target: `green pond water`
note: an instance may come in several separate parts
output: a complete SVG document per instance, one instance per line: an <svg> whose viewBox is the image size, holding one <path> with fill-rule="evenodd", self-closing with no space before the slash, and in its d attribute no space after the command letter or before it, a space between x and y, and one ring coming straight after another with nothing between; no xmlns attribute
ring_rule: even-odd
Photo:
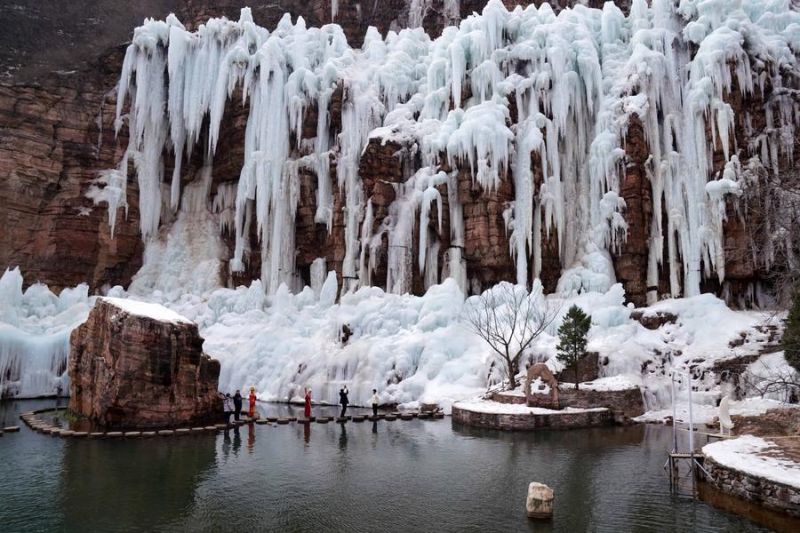
<svg viewBox="0 0 800 533"><path fill-rule="evenodd" d="M222 433L134 440L70 440L41 435L23 427L21 432L0 437L0 532L60 531L77 532L113 531L345 531L349 532L440 531L766 531L761 526L692 498L686 491L671 492L663 467L671 440L671 429L657 426L515 433L470 429L453 424L449 417L439 421L408 421L242 427ZM527 486L530 481L544 482L555 489L555 517L549 523L527 521L524 508ZM56 404L54 400L0 402L0 423L20 425L19 413ZM259 407L263 414L299 414L302 409L265 405Z"/></svg>

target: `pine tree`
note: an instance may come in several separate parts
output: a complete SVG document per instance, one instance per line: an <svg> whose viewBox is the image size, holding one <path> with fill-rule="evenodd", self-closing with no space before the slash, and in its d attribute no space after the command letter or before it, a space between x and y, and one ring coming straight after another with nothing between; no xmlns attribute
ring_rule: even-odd
<svg viewBox="0 0 800 533"><path fill-rule="evenodd" d="M790 308L782 341L782 345L786 361L795 369L800 373L800 284L795 286L793 293L793 300L792 307Z"/></svg>
<svg viewBox="0 0 800 533"><path fill-rule="evenodd" d="M577 390L579 386L579 381L578 362L586 355L587 335L591 325L591 316L584 313L580 307L573 305L568 311L561 326L558 331L559 337L559 343L557 347L557 352L558 358L566 367L573 366L575 374L575 386Z"/></svg>

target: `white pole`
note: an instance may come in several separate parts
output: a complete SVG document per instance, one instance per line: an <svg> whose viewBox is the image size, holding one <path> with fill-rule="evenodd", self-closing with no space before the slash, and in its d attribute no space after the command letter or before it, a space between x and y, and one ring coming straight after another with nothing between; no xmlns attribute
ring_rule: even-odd
<svg viewBox="0 0 800 533"><path fill-rule="evenodd" d="M694 432L693 419L692 396L692 392L691 377L689 377L688 385L689 415L689 448L690 454L694 454Z"/></svg>
<svg viewBox="0 0 800 533"><path fill-rule="evenodd" d="M675 376L674 371L671 374L671 393L673 421L673 431L672 429L673 437L673 452L677 452L678 447L677 442L677 412L675 392Z"/></svg>

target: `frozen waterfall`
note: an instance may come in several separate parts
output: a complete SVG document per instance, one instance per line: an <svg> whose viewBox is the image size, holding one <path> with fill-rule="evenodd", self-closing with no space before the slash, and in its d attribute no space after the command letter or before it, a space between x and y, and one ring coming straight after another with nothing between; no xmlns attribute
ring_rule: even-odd
<svg viewBox="0 0 800 533"><path fill-rule="evenodd" d="M247 7L238 21L216 17L190 33L173 15L162 21L149 19L136 30L124 60L117 103L117 127L127 124L131 140L121 165L104 177L109 186L123 179L132 160L139 183L141 232L145 239L156 233L167 209L177 210L183 161L195 150L214 156L226 107L249 103L242 172L235 190L230 189L225 226L235 227L236 245L230 263L232 270L243 270L251 224L255 224L261 248L262 283L273 294L282 283L299 290L293 252L300 167L313 171L317 179L315 222L331 227L334 190L343 195L345 249L341 273L348 291L375 281L363 254L383 231L390 239L387 291L408 292L407 269L416 260L428 286L452 275L464 290L469 275L456 239L464 239L461 206L448 203L453 246L445 252L446 264L439 265L437 235L424 230L432 202L441 202L441 191L454 186L441 167L469 168L474 181L486 192L513 178L514 201L506 213L508 246L516 264L516 282L530 284L542 271L542 235L556 234L565 290L607 289L615 282L611 256L625 242L627 227L620 188L628 126L634 117L642 123L650 155L645 167L652 192L653 214L649 230L648 301L655 301L660 269L667 272L671 296L699 294L703 278L724 280L723 229L726 200L735 199L746 185L739 161L777 171L779 157L791 156L800 106L783 85L783 72L796 71L800 40L800 15L787 0L722 2L633 0L628 16L609 1L600 10L578 6L555 13L548 4L508 10L499 0L491 0L480 15L469 16L433 40L419 28L390 32L384 39L371 27L361 48L351 48L338 24L309 29L302 18L283 17L273 32L256 25ZM373 224L370 198L365 197L359 172L359 160L369 141L396 141L418 153L424 167L399 188L390 227ZM769 84L764 133L748 146L736 146L730 94L763 96ZM92 189L93 199L109 203L111 225L126 198ZM316 136L310 140L300 138L306 111L317 108ZM341 88L341 132L331 132L332 94ZM414 1L411 16L418 27L429 3ZM171 185L165 188L164 156L174 157ZM723 153L725 172L714 172L714 152ZM420 176L436 176L435 184L421 190Z"/></svg>

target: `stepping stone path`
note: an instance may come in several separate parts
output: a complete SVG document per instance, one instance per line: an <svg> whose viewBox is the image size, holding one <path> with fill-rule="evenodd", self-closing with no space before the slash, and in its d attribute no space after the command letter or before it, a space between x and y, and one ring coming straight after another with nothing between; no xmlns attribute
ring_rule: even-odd
<svg viewBox="0 0 800 533"><path fill-rule="evenodd" d="M38 414L64 410L64 408L48 408L24 413L19 416L31 429L43 434L48 434L55 437L65 437L99 439L107 438L112 439L163 436L178 436L196 433L221 431L247 424L270 425L271 421L280 425L286 425L293 421L299 424L307 424L313 422L324 424L334 421L343 424L349 421L357 422L386 420L390 422L399 419L407 421L415 418L424 419L442 419L446 416L441 412L400 412L382 413L376 416L368 415L353 415L342 417L312 416L308 418L292 416L286 417L279 417L271 416L263 418L246 418L226 424L219 424L186 428L123 432L119 431L98 432L74 431L67 428L55 426L50 422L38 418ZM20 430L20 426L10 426L0 429L0 437L7 433L14 433Z"/></svg>

